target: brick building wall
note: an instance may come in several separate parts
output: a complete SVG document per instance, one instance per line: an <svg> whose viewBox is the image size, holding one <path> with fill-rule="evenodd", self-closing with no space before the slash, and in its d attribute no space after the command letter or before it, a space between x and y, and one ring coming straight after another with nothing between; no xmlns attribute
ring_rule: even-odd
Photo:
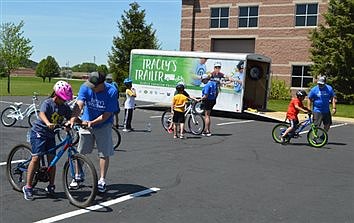
<svg viewBox="0 0 354 223"><path fill-rule="evenodd" d="M295 20L297 5L317 4L317 20L316 25L325 22L321 15L327 10L328 1L324 0L266 0L262 1L250 0L241 0L237 1L227 0L182 0L182 13L180 46L180 50L185 51L214 51L214 41L226 39L254 39L254 52L268 56L272 59L272 78L284 79L288 85L295 89L307 87L307 83L310 75L306 68L311 64L309 51L311 44L308 38L310 31L317 26L295 26ZM239 13L240 7L258 6L258 23L257 27L238 27ZM222 8L225 7L229 9L228 18L228 27L224 28L210 28L211 24L211 8ZM307 81L294 75L295 65L298 69L304 67L302 76L307 76ZM297 81L303 81L300 87Z"/></svg>

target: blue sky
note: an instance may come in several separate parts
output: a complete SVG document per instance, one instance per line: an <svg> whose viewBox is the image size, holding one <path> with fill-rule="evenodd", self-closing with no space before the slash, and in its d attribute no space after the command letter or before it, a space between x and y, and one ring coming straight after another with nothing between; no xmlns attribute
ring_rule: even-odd
<svg viewBox="0 0 354 223"><path fill-rule="evenodd" d="M60 66L72 66L86 62L94 62L99 65L107 63L108 58L107 54L111 51L113 37L118 35L117 21L119 21L124 12L129 10L129 4L135 1L113 0L0 0L0 17L1 23L8 22L13 22L17 25L22 19L24 22L24 37L29 38L33 47L33 53L30 59L38 62L48 56L53 56ZM146 14L146 24L152 23L163 50L179 50L181 18L181 0L137 0L136 2L141 6L140 10L144 9Z"/></svg>

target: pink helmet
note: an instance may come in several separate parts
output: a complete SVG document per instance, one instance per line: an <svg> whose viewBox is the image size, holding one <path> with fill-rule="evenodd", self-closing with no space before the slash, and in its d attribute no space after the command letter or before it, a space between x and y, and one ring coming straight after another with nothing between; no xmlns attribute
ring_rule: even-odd
<svg viewBox="0 0 354 223"><path fill-rule="evenodd" d="M72 88L70 84L64 81L59 81L54 85L53 89L56 95L61 98L61 99L65 101L72 100L73 97Z"/></svg>

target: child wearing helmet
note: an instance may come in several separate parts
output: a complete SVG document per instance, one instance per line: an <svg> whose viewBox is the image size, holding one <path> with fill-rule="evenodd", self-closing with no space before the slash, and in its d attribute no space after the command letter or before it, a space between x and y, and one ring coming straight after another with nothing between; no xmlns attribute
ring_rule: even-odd
<svg viewBox="0 0 354 223"><path fill-rule="evenodd" d="M124 84L126 88L126 99L124 105L125 110L124 125L123 131L125 132L129 132L133 130L132 126L131 125L133 114L133 112L135 108L135 99L137 95L135 90L132 86L132 81L129 77L124 80Z"/></svg>
<svg viewBox="0 0 354 223"><path fill-rule="evenodd" d="M302 102L305 98L307 95L307 93L303 90L298 90L296 93L296 98L294 97L289 104L286 116L290 123L290 125L286 131L285 131L281 137L281 141L283 142L285 141L284 138L291 132L296 130L298 126L297 125L299 124L298 115L299 111L301 111L305 113L310 113L311 111L306 108L303 104Z"/></svg>
<svg viewBox="0 0 354 223"><path fill-rule="evenodd" d="M32 128L30 132L30 141L32 149L32 158L28 168L27 179L27 184L22 188L25 200L32 200L33 198L32 182L34 174L34 168L38 165L39 159L38 154L47 151L55 146L55 138L54 127L55 125L63 123L64 119L69 120L71 116L71 110L69 106L65 102L73 98L72 88L70 84L64 81L59 81L53 86L53 91L50 97L43 101L40 107L39 118L34 123ZM55 182L55 166L50 172L49 184L45 190L46 190L48 194L53 194L55 189L54 180ZM52 153L47 155L48 162L49 164L55 155L55 151Z"/></svg>
<svg viewBox="0 0 354 223"><path fill-rule="evenodd" d="M176 87L177 94L174 95L172 102L171 108L171 112L173 115L173 128L174 138L177 138L177 126L179 123L179 128L180 136L179 136L182 140L184 137L184 129L185 117L184 115L186 103L188 102L188 98L184 93L184 84L178 83Z"/></svg>

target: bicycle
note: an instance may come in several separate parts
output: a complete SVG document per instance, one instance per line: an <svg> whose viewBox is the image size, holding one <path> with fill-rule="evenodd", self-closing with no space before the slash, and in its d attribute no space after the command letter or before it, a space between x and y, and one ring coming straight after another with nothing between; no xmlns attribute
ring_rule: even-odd
<svg viewBox="0 0 354 223"><path fill-rule="evenodd" d="M40 154L40 161L38 166L36 169L32 183L33 188L39 182L49 182L49 172L57 163L65 152L67 151L68 157L63 167L62 178L64 191L71 204L81 208L86 207L92 203L97 193L97 175L96 170L92 162L85 155L79 154L72 144L72 137L70 131L67 131L66 138L48 151ZM27 169L32 158L31 154L31 150L29 146L25 144L19 144L13 148L8 156L7 161L6 173L9 181L14 190L22 192L22 187L26 185L27 179ZM46 165L45 156L50 152L55 151L60 148L60 149L49 165ZM79 186L75 188L70 188L70 182L74 179L77 172L80 176Z"/></svg>
<svg viewBox="0 0 354 223"><path fill-rule="evenodd" d="M115 149L116 151L121 143L121 135L117 127L112 126L112 138L114 151ZM71 130L70 129L73 140L72 138L72 145L76 145L79 141L79 127L75 125L74 125L72 129ZM55 133L58 140L61 141L64 139L66 134L65 131L60 128L55 130Z"/></svg>
<svg viewBox="0 0 354 223"><path fill-rule="evenodd" d="M200 135L204 130L205 125L205 121L203 117L199 112L203 110L199 101L192 99L190 99L185 111L185 115L187 123L187 126L191 133L195 135ZM169 107L162 115L161 120L163 128L164 128L167 132L172 122L173 114L172 115L171 110ZM196 106L199 110L200 109L198 113L196 110Z"/></svg>
<svg viewBox="0 0 354 223"><path fill-rule="evenodd" d="M1 121L4 126L9 127L13 126L18 120L22 120L26 117L28 117L28 123L30 127L32 127L34 122L38 117L39 113L39 109L37 109L36 101L38 101L37 93L35 91L32 97L32 104L30 104L22 113L21 107L23 104L23 102L15 102L14 105L11 105L4 109L1 114Z"/></svg>
<svg viewBox="0 0 354 223"><path fill-rule="evenodd" d="M307 134L307 140L310 145L317 148L320 148L327 144L328 140L328 135L326 131L322 128L318 127L316 127L311 116L311 114L308 114L308 118L298 124L298 128L289 133L286 137L283 138L284 141L282 141L281 137L286 130L290 125L289 123L282 123L278 124L273 128L272 133L272 137L275 142L280 143L289 143L292 138L296 138L300 137L301 132L307 127L310 126L310 127Z"/></svg>

